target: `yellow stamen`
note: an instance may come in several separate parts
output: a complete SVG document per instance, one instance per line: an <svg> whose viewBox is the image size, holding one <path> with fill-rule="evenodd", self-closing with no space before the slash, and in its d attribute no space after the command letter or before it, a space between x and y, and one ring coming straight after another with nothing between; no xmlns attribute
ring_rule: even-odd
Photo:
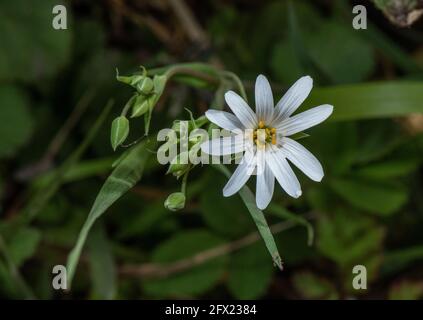
<svg viewBox="0 0 423 320"><path fill-rule="evenodd" d="M276 145L277 138L276 133L276 128L268 127L265 125L264 121L260 120L258 124L258 128L253 132L253 140L258 147L265 147L267 142L268 143L272 143L270 144Z"/></svg>

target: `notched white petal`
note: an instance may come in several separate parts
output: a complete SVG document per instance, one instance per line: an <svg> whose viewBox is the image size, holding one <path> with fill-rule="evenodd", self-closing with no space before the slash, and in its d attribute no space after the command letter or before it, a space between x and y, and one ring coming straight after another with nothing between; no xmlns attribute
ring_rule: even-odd
<svg viewBox="0 0 423 320"><path fill-rule="evenodd" d="M274 189L274 182L275 178L272 171L268 165L266 165L265 159L263 156L262 162L262 166L263 166L262 170L257 169L256 192L256 204L259 209L263 210L267 207L271 200L273 195Z"/></svg>
<svg viewBox="0 0 423 320"><path fill-rule="evenodd" d="M243 135L235 135L233 136L213 139L206 141L201 144L201 150L206 153L210 155L219 156L228 155L238 153L244 151L246 147L246 143Z"/></svg>
<svg viewBox="0 0 423 320"><path fill-rule="evenodd" d="M270 84L266 77L263 75L259 75L256 80L255 87L255 92L256 112L257 118L259 121L261 120L268 124L272 120L273 116L274 103L273 96Z"/></svg>
<svg viewBox="0 0 423 320"><path fill-rule="evenodd" d="M248 105L239 95L232 91L225 92L225 100L229 107L243 125L247 129L254 129L257 125L257 119L256 115L253 111Z"/></svg>
<svg viewBox="0 0 423 320"><path fill-rule="evenodd" d="M251 153L246 153L234 172L225 186L223 190L223 196L228 197L239 191L245 184L248 180L252 173L255 159L254 155L250 154Z"/></svg>
<svg viewBox="0 0 423 320"><path fill-rule="evenodd" d="M333 106L329 105L322 105L308 110L286 119L283 121L276 127L279 132L285 136L289 136L307 129L316 125L322 122L328 118L332 114L333 110Z"/></svg>
<svg viewBox="0 0 423 320"><path fill-rule="evenodd" d="M292 115L304 101L307 98L311 91L313 86L313 79L309 76L304 76L295 82L280 100L275 107L274 116L272 123L273 126L277 126L280 122Z"/></svg>
<svg viewBox="0 0 423 320"><path fill-rule="evenodd" d="M242 123L239 120L236 116L228 112L215 110L208 110L205 114L208 119L213 123L220 127L229 131L233 131L237 129L242 129L243 127Z"/></svg>
<svg viewBox="0 0 423 320"><path fill-rule="evenodd" d="M298 198L302 193L300 184L295 174L292 170L283 153L278 147L271 146L266 153L266 163L272 171L278 182L285 191L286 193L295 198Z"/></svg>
<svg viewBox="0 0 423 320"><path fill-rule="evenodd" d="M289 138L283 138L282 145L282 150L288 159L290 161L312 180L319 182L323 179L324 174L322 166L317 158L303 146L299 143Z"/></svg>

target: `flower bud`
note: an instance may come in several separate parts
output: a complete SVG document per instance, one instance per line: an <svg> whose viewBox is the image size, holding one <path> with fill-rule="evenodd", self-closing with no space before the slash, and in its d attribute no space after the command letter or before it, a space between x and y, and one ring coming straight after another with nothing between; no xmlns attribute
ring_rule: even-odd
<svg viewBox="0 0 423 320"><path fill-rule="evenodd" d="M153 92L154 86L153 80L147 77L144 77L142 80L137 83L137 90L142 94L144 95L148 95Z"/></svg>
<svg viewBox="0 0 423 320"><path fill-rule="evenodd" d="M129 133L129 122L127 118L123 116L119 116L113 120L111 128L111 136L110 134L111 144L114 151L115 149L125 141Z"/></svg>
<svg viewBox="0 0 423 320"><path fill-rule="evenodd" d="M183 209L185 206L186 197L185 196L182 192L176 192L171 194L170 194L164 203L165 208L171 211L177 211Z"/></svg>
<svg viewBox="0 0 423 320"><path fill-rule="evenodd" d="M150 99L146 99L145 96L139 95L135 101L133 107L132 106L132 111L131 118L139 117L146 113L149 109L150 105L149 100L150 102Z"/></svg>
<svg viewBox="0 0 423 320"><path fill-rule="evenodd" d="M171 162L168 170L166 174L171 173L177 177L179 178L181 176L189 169L190 165L189 160L189 156L188 152L185 151L176 156Z"/></svg>

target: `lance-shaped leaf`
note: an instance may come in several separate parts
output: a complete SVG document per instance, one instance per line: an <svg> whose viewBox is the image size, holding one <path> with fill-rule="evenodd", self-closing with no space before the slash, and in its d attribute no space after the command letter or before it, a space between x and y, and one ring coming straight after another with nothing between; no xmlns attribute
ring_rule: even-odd
<svg viewBox="0 0 423 320"><path fill-rule="evenodd" d="M397 81L395 82L380 82L353 84L316 88L312 92L309 98L307 99L303 110L312 107L326 103L329 103L334 106L334 111L328 121L347 121L365 119L387 118L401 116L413 113L423 113L422 97L423 81Z"/></svg>
<svg viewBox="0 0 423 320"><path fill-rule="evenodd" d="M259 232L262 237L275 265L281 270L283 270L282 261L275 242L273 236L269 227L262 211L257 208L254 195L250 189L246 185L240 189L239 193L244 203L251 215L257 227ZM231 174L230 171L223 165L219 164L215 167L226 176L230 178Z"/></svg>
<svg viewBox="0 0 423 320"><path fill-rule="evenodd" d="M80 232L75 246L69 255L67 263L68 281L68 287L70 287L81 252L87 237L95 221L116 201L140 180L149 155L148 149L152 148L154 142L142 142L135 146L117 166L112 173L107 179L102 187Z"/></svg>

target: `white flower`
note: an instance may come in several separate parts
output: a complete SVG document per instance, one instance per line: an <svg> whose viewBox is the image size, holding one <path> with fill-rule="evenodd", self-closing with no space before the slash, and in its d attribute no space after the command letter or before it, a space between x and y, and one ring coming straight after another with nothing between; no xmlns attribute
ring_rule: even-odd
<svg viewBox="0 0 423 320"><path fill-rule="evenodd" d="M205 115L210 121L222 128L233 132L232 136L209 140L201 145L202 150L209 154L218 156L244 152L242 160L222 191L227 198L239 191L253 173L256 172L256 203L258 208L263 209L267 207L273 195L275 178L281 186L291 197L298 198L302 193L300 183L291 168L287 160L291 162L307 175L310 179L320 182L324 175L323 169L319 161L303 146L289 137L322 122L330 116L333 110L333 106L329 105L318 106L293 116L292 115L308 96L312 88L313 82L312 78L308 76L300 78L286 93L275 106L270 85L265 76L259 75L256 80L255 91L256 114L239 95L232 91L225 93L225 99L233 113L215 110L208 110Z"/></svg>

